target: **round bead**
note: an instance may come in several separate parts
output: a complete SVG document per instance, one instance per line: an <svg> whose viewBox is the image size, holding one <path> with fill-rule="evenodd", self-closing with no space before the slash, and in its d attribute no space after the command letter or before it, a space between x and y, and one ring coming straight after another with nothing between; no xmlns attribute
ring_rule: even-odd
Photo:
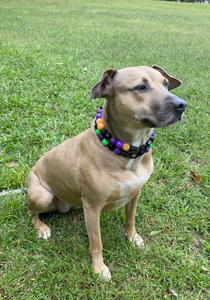
<svg viewBox="0 0 210 300"><path fill-rule="evenodd" d="M99 129L96 129L96 134L99 135L101 134L99 133L101 133Z"/></svg>
<svg viewBox="0 0 210 300"><path fill-rule="evenodd" d="M103 123L103 120L100 118L99 117L96 121L96 124Z"/></svg>
<svg viewBox="0 0 210 300"><path fill-rule="evenodd" d="M102 115L103 114L99 113L96 115L96 119L98 119L102 117Z"/></svg>
<svg viewBox="0 0 210 300"><path fill-rule="evenodd" d="M124 143L122 147L123 150L125 151L129 151L130 147L131 146L127 143Z"/></svg>
<svg viewBox="0 0 210 300"><path fill-rule="evenodd" d="M149 147L147 147L145 151L148 152L149 152Z"/></svg>
<svg viewBox="0 0 210 300"><path fill-rule="evenodd" d="M103 138L103 137L100 133L99 138L102 142Z"/></svg>
<svg viewBox="0 0 210 300"><path fill-rule="evenodd" d="M113 151L115 147L114 145L110 144L109 143L108 148Z"/></svg>
<svg viewBox="0 0 210 300"><path fill-rule="evenodd" d="M154 129L151 135L152 136L154 137L155 135Z"/></svg>
<svg viewBox="0 0 210 300"><path fill-rule="evenodd" d="M106 141L107 139L109 142L112 137L112 135L108 133L106 133L104 137L105 137Z"/></svg>
<svg viewBox="0 0 210 300"><path fill-rule="evenodd" d="M103 123L99 123L97 126L98 129L101 130L106 127L105 126Z"/></svg>
<svg viewBox="0 0 210 300"><path fill-rule="evenodd" d="M108 146L109 143L110 142L105 139L102 140L103 145Z"/></svg>
<svg viewBox="0 0 210 300"><path fill-rule="evenodd" d="M116 147L120 149L122 148L123 144L123 142L121 141L117 141L116 143Z"/></svg>
<svg viewBox="0 0 210 300"><path fill-rule="evenodd" d="M101 133L104 137L107 132L108 134L107 128L106 130L105 128L101 130Z"/></svg>
<svg viewBox="0 0 210 300"><path fill-rule="evenodd" d="M97 124L94 125L95 129L97 129Z"/></svg>
<svg viewBox="0 0 210 300"><path fill-rule="evenodd" d="M110 144L115 145L117 141L116 139L112 137L110 140Z"/></svg>
<svg viewBox="0 0 210 300"><path fill-rule="evenodd" d="M96 112L98 113L102 113L102 111L104 110L100 109Z"/></svg>
<svg viewBox="0 0 210 300"><path fill-rule="evenodd" d="M114 152L117 154L120 154L121 150L118 148L114 148Z"/></svg>
<svg viewBox="0 0 210 300"><path fill-rule="evenodd" d="M151 144L149 148L152 148L153 144Z"/></svg>

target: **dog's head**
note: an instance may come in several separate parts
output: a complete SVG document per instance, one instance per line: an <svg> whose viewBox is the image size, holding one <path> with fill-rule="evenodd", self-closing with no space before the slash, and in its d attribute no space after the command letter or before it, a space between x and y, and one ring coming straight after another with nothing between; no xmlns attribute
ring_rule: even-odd
<svg viewBox="0 0 210 300"><path fill-rule="evenodd" d="M118 115L119 118L123 121L132 123L133 128L143 127L147 127L151 128L156 127L168 126L178 122L182 119L186 107L186 103L185 101L170 93L169 91L181 85L181 81L171 76L162 68L154 64L152 67L148 67L144 66L140 67L130 67L121 70L109 69L104 72L99 82L92 88L91 93L92 98L106 98L113 113Z"/></svg>

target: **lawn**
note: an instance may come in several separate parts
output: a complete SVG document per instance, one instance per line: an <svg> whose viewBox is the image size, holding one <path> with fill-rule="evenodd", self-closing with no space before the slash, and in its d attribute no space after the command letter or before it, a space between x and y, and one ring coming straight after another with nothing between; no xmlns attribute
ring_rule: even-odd
<svg viewBox="0 0 210 300"><path fill-rule="evenodd" d="M210 96L210 32L209 27L210 5L204 5L165 1L135 0L94 0L1 0L0 5L0 108L0 191L26 187L26 179L31 168L40 156L56 145L89 127L103 99L91 100L90 89L99 79L103 71L111 67L118 69L130 66L157 64L182 81L182 86L173 92L188 103L187 110L182 122L168 128L156 129L156 137L153 147L155 171L143 190L139 201L136 218L136 228L145 241L145 249L133 249L125 239L123 233L125 218L123 209L101 213L101 228L105 261L113 276L109 283L102 282L92 272L88 238L82 210L62 214L56 213L45 214L43 218L52 230L52 238L48 242L36 239L36 232L27 213L26 195L9 195L0 198L0 299L14 300L97 299L147 299L178 299L193 300L210 299L210 164L210 110L209 106Z"/></svg>

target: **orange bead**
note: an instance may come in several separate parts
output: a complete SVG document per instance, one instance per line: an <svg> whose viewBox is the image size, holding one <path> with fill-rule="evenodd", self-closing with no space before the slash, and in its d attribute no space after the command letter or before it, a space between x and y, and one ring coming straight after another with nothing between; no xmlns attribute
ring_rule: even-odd
<svg viewBox="0 0 210 300"><path fill-rule="evenodd" d="M122 147L123 150L125 151L129 151L130 147L131 146L127 143L124 143Z"/></svg>
<svg viewBox="0 0 210 300"><path fill-rule="evenodd" d="M103 121L100 117L98 120L97 118L96 124L103 123Z"/></svg>
<svg viewBox="0 0 210 300"><path fill-rule="evenodd" d="M106 127L105 126L103 123L99 123L97 126L98 129L101 130Z"/></svg>

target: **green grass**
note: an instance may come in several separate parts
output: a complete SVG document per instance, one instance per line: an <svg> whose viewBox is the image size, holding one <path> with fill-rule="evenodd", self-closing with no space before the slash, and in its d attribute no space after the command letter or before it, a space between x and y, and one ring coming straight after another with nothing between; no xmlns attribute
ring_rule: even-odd
<svg viewBox="0 0 210 300"><path fill-rule="evenodd" d="M2 1L0 3L0 46L1 52L0 75L0 191L25 187L27 176L31 168L41 155L62 141L81 132L89 127L101 100L90 100L90 89L99 79L104 70L111 67L118 69L128 66L159 64L172 75L181 79L184 85L173 92L188 102L186 116L180 124L164 129L157 129L153 152L155 171L142 192L137 211L136 226L146 245L145 250L133 249L123 236L125 218L123 208L116 211L101 213L101 227L104 250L104 258L112 274L112 282L101 283L91 270L91 260L88 250L89 244L82 210L65 214L53 213L42 216L51 228L53 235L50 241L36 240L36 233L28 216L25 195L10 195L0 199L0 299L25 299L29 300L56 299L176 299L170 294L169 287L179 295L178 299L195 300L210 300L210 223L209 210L210 182L209 149L210 126L209 103L210 97L209 46L210 36L209 25L210 5L202 5L163 1L77 0L36 0ZM201 183L192 181L188 176L191 170L202 177Z"/></svg>

